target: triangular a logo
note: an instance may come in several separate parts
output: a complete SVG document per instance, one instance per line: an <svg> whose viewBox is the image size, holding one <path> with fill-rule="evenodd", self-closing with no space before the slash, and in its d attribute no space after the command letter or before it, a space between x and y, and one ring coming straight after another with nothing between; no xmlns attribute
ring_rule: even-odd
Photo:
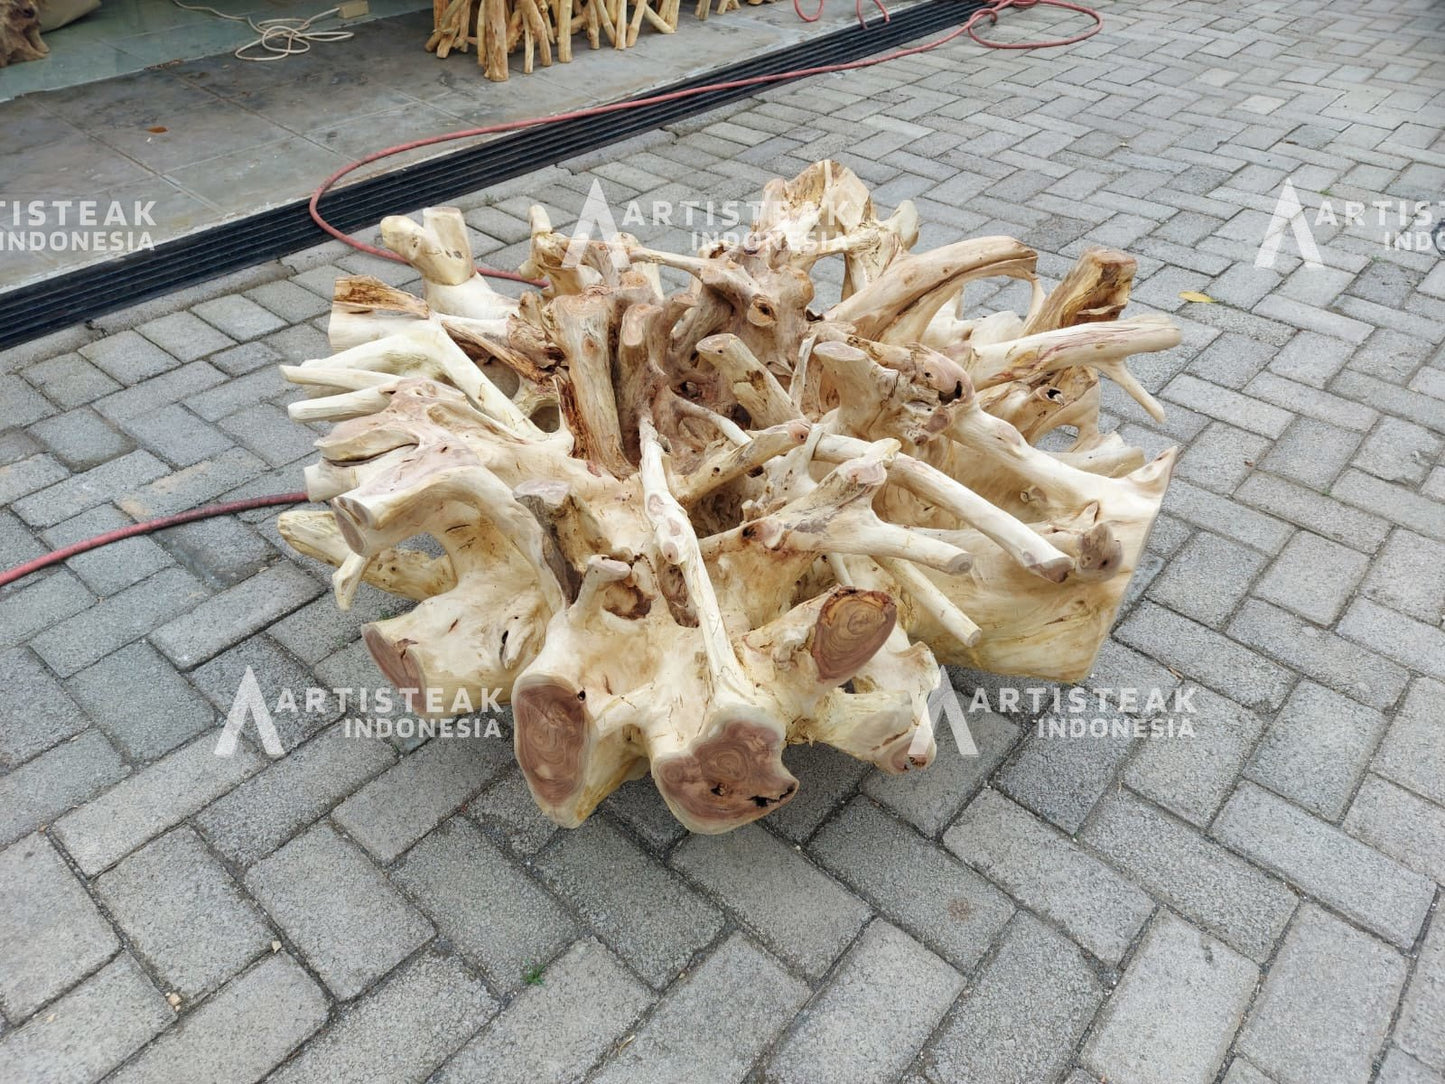
<svg viewBox="0 0 1445 1084"><path fill-rule="evenodd" d="M599 180L594 178L575 225L561 265L569 269L578 267L586 256L586 244L593 236L595 230L599 239L607 243L611 262L618 271L624 270L630 265L630 261L620 241L617 226Z"/></svg>
<svg viewBox="0 0 1445 1084"><path fill-rule="evenodd" d="M942 722L946 720L960 755L967 757L979 755L979 751L967 722L966 713L945 667L939 666L939 682L927 699L927 709L932 725L933 732L937 733ZM920 728L916 733L909 753L921 752L926 738L925 732Z"/></svg>
<svg viewBox="0 0 1445 1084"><path fill-rule="evenodd" d="M1261 268L1273 268L1286 227L1292 229L1297 247L1305 266L1311 269L1321 269L1324 265L1297 193L1290 180L1286 178L1283 184L1263 241L1258 251L1254 266Z"/></svg>
<svg viewBox="0 0 1445 1084"><path fill-rule="evenodd" d="M261 689L252 669L248 665L242 678L214 752L216 756L229 757L234 755L248 713L254 720L265 752L273 758L282 757L285 752Z"/></svg>

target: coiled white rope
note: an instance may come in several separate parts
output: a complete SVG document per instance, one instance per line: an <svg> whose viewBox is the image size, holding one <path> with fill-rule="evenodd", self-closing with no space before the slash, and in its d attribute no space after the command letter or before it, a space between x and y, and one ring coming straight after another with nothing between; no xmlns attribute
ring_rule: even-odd
<svg viewBox="0 0 1445 1084"><path fill-rule="evenodd" d="M268 19L257 21L249 16L232 15L209 7L188 5L178 0L171 1L183 10L207 13L225 20L245 23L260 36L236 49L233 54L240 60L258 62L279 61L291 56L309 52L313 43L338 42L354 37L351 31L337 29L321 30L311 29L316 22L338 14L340 7L334 7L304 19L291 17ZM262 49L265 55L252 55L250 50Z"/></svg>

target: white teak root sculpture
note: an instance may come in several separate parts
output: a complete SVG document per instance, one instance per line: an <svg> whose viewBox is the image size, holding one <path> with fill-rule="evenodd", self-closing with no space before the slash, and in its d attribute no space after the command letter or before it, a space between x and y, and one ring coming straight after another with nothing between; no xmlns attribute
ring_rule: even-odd
<svg viewBox="0 0 1445 1084"><path fill-rule="evenodd" d="M572 243L535 207L528 273L551 284L514 302L475 274L465 224L453 207L383 221L383 241L424 276L424 300L363 277L339 281L329 334L337 354L283 370L314 395L291 406L295 419L336 421L307 477L309 494L332 510L286 512L279 527L294 548L336 565L335 594L344 609L362 581L418 602L408 613L366 625L363 637L384 674L399 687L440 690L443 704L501 687L514 705L516 755L540 808L560 825L578 826L612 789L649 771L674 815L693 832L719 833L751 821L793 798L800 784L781 760L787 743L824 741L893 773L930 764L935 748L926 701L943 663L1070 682L1086 675L1112 623L1170 479L1174 449L1145 464L1143 452L1098 429L1100 373L1113 379L1157 418L1162 410L1124 366L1128 354L1172 348L1180 336L1166 317L1122 318L1135 262L1117 251L1089 250L1051 293L1035 280L1036 253L1009 237L974 238L913 255L918 219L910 203L880 222L861 181L838 163L818 162L792 181L772 181L748 239L685 256L647 249L631 238ZM963 318L964 286L997 275L1033 283L1030 312ZM845 261L842 301L820 314L810 311L813 264L826 256ZM1061 426L1077 435L1068 451L1041 450L1034 442ZM659 266L691 276L687 289L664 293ZM444 551L436 556L400 543L429 534Z"/></svg>

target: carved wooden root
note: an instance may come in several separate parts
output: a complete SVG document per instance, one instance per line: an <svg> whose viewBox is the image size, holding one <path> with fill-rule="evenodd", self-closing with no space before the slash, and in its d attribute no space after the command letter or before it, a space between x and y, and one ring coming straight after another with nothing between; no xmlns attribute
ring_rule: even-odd
<svg viewBox="0 0 1445 1084"><path fill-rule="evenodd" d="M11 63L41 59L48 55L50 49L41 39L39 8L35 0L0 0L0 69Z"/></svg>
<svg viewBox="0 0 1445 1084"><path fill-rule="evenodd" d="M280 530L297 549L334 564L337 601L346 608L362 580L419 602L410 613L366 625L364 640L391 682L480 698L499 687L514 704L516 754L540 807L560 824L577 826L616 785L649 771L676 817L695 832L724 832L789 801L800 785L780 759L787 743L825 741L893 773L928 764L935 752L926 702L943 662L1070 682L1086 675L1111 625L1167 486L1175 451L1152 460L1098 428L1098 376L1110 377L1155 415L1160 407L1127 371L1128 355L1175 346L1179 333L1162 318L1120 319L1135 265L1127 255L1093 249L1051 293L1038 288L1034 252L1008 237L987 237L912 254L918 223L911 204L880 222L861 181L835 162L818 162L791 182L774 181L749 239L688 257L644 249L629 237L585 245L578 263L538 208L527 274L548 276L551 285L513 302L474 275L461 213L446 207L383 222L383 239L424 275L423 300L362 277L339 281L330 332L335 354L283 370L313 395L291 407L297 419L337 421L306 484L332 511L285 513ZM1031 311L967 318L961 296L968 281L1003 275L1034 284ZM813 263L836 256L845 261L843 300L822 314L811 311ZM692 286L667 296L658 283L659 264L688 272ZM1040 450L1037 440L1058 428L1074 433L1066 451ZM400 547L414 535L432 535L442 555Z"/></svg>

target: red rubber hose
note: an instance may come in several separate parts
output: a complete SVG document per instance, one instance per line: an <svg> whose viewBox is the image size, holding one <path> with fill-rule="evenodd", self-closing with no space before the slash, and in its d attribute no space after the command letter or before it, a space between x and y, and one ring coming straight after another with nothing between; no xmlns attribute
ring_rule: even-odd
<svg viewBox="0 0 1445 1084"><path fill-rule="evenodd" d="M302 503L310 500L305 492L294 492L252 498L208 506L135 524L108 532L67 546L0 573L0 588L35 572L79 554L119 541L202 519L265 507Z"/></svg>

